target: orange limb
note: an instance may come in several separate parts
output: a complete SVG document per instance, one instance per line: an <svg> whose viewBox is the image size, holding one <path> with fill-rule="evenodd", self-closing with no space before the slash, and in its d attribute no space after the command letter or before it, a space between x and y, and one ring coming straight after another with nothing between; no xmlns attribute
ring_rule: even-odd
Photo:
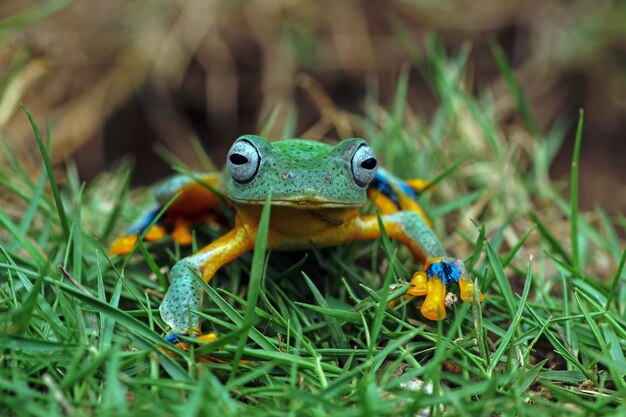
<svg viewBox="0 0 626 417"><path fill-rule="evenodd" d="M160 225L152 225L147 231L144 236L144 239L148 241L156 241L161 239L165 236L166 232L164 227Z"/></svg>
<svg viewBox="0 0 626 417"><path fill-rule="evenodd" d="M133 234L131 235L127 235L116 239L110 246L108 252L111 255L125 255L131 252L137 243L137 235Z"/></svg>
<svg viewBox="0 0 626 417"><path fill-rule="evenodd" d="M369 197L374 203L378 207L379 211L382 215L394 213L398 211L397 207L393 201L375 189L371 188L367 192Z"/></svg>
<svg viewBox="0 0 626 417"><path fill-rule="evenodd" d="M189 226L189 222L183 218L179 218L175 220L174 228L171 234L172 239L179 243L181 245L186 246L192 244L193 237Z"/></svg>
<svg viewBox="0 0 626 417"><path fill-rule="evenodd" d="M426 297L420 309L425 318L432 320L443 320L446 316L445 304L444 303L446 292L446 287L442 280L437 277L433 277L427 281L427 292Z"/></svg>
<svg viewBox="0 0 626 417"><path fill-rule="evenodd" d="M219 198L208 186L215 188L219 183L221 174L215 173L206 175L196 181L191 181L183 185L175 191L179 194L174 202L168 207L167 214L167 218L195 218L213 210L219 206L220 202Z"/></svg>
<svg viewBox="0 0 626 417"><path fill-rule="evenodd" d="M430 181L425 180L421 179L411 179L409 180L405 180L404 182L417 192L421 192L430 185Z"/></svg>
<svg viewBox="0 0 626 417"><path fill-rule="evenodd" d="M412 280L410 281L409 288L406 295L413 296L421 296L426 295L428 291L427 286L427 277L425 271L417 271L413 276Z"/></svg>
<svg viewBox="0 0 626 417"><path fill-rule="evenodd" d="M459 281L460 295L461 300L468 302L473 302L474 298L474 285L472 281L466 277L462 277ZM484 296L480 290L478 290L478 294L480 301L484 301Z"/></svg>

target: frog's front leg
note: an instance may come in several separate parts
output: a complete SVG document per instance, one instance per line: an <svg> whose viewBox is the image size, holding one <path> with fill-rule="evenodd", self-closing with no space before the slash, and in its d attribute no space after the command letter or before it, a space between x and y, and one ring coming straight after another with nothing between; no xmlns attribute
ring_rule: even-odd
<svg viewBox="0 0 626 417"><path fill-rule="evenodd" d="M386 215L380 218L389 237L401 241L412 253L416 258L424 262L424 269L416 273L411 281L408 295L412 296L427 295L420 309L425 318L432 320L440 320L446 317L445 304L445 298L447 287L454 283L459 283L461 300L471 302L473 298L473 282L468 278L463 262L458 259L447 257L445 251L437 237L421 215L414 211L402 211ZM380 237L381 233L377 216L362 216L356 220L355 234L354 239L371 239Z"/></svg>
<svg viewBox="0 0 626 417"><path fill-rule="evenodd" d="M199 274L207 284L219 268L253 248L256 237L256 228L248 225L237 224L234 229L196 253L177 262L170 272L170 280L171 284L159 309L161 316L165 323L169 325L173 334L183 334L188 333L190 328L193 333L198 333L200 328L199 318L189 312L200 309L202 301L202 288L194 275Z"/></svg>

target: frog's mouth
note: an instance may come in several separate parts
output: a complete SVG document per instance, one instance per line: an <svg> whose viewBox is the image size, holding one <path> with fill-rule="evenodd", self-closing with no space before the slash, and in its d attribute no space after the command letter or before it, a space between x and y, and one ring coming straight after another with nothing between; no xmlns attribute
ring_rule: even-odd
<svg viewBox="0 0 626 417"><path fill-rule="evenodd" d="M291 199L272 199L270 204L274 206L286 206L301 209L339 208L350 208L359 207L364 203L347 202L335 201L319 200L308 198L295 198ZM231 201L241 204L260 205L264 204L266 200L250 199L237 199L230 197Z"/></svg>

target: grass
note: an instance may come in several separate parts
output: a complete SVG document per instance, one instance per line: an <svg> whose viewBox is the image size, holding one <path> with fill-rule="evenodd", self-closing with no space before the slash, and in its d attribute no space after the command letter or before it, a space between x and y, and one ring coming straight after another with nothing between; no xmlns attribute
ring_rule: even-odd
<svg viewBox="0 0 626 417"><path fill-rule="evenodd" d="M625 415L626 289L624 275L626 223L601 211L581 213L578 208L578 162L583 145L581 113L572 168L569 204L562 196L562 185L551 183L547 170L562 140L560 128L542 134L512 70L497 45L493 51L524 121L535 134L526 134L524 143L512 141L498 122L488 92L477 99L462 87L467 53L449 57L434 38L429 41L429 58L415 57L414 64L427 79L441 104L431 121L418 117L407 103L409 68L401 74L391 109L379 104L373 89L362 115L349 115L354 128L375 146L388 168L406 177L434 178L445 172L433 191L422 195L422 202L434 219L434 227L452 254L465 259L485 296L483 304L456 304L442 323L422 321L415 299L387 309L388 300L400 297L415 266L406 249L387 239L295 254L266 253L264 239L258 239L256 250L223 268L205 290L204 327L219 333L220 339L208 344L193 343L189 352L175 350L175 359L162 353L164 326L157 312L166 284L161 270L192 251L169 242L144 245L127 259L109 259L105 246L146 204L147 192L128 191L129 169L106 173L90 184L82 184L71 164L61 185L49 162L48 144L32 123L43 160L38 181L33 181L16 158L0 169L0 182L8 197L0 212L0 412L6 416L117 415L186 416L212 415L283 416L412 416L427 408L435 415L483 416ZM196 232L196 247L222 233L204 226ZM430 388L411 392L403 387L418 378ZM259 229L267 231L266 216Z"/></svg>

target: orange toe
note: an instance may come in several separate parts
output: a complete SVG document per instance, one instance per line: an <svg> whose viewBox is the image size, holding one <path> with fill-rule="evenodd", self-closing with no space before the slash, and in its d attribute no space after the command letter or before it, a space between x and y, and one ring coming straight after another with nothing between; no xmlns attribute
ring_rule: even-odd
<svg viewBox="0 0 626 417"><path fill-rule="evenodd" d="M424 189L429 186L430 182L426 180L420 179L412 179L410 180L405 180L405 183L415 190L415 191L420 192Z"/></svg>
<svg viewBox="0 0 626 417"><path fill-rule="evenodd" d="M445 302L445 296L446 290L445 285L439 277L434 277L427 281L427 295L420 309L425 318L436 321L438 320L442 320L446 317Z"/></svg>
<svg viewBox="0 0 626 417"><path fill-rule="evenodd" d="M463 277L459 280L460 296L461 300L468 302L472 302L474 298L474 285L472 281L467 278ZM484 300L484 295L479 291L478 292L480 301Z"/></svg>
<svg viewBox="0 0 626 417"><path fill-rule="evenodd" d="M177 221L175 227L171 234L172 239L173 239L181 245L188 245L192 243L193 238L188 223L181 221Z"/></svg>
<svg viewBox="0 0 626 417"><path fill-rule="evenodd" d="M218 339L218 337L216 333L206 333L208 334L199 335L196 339L196 340L208 343L213 342Z"/></svg>
<svg viewBox="0 0 626 417"><path fill-rule="evenodd" d="M118 255L125 255L131 252L135 246L137 242L137 236L133 234L134 235L129 235L118 238L113 242L109 248L108 253Z"/></svg>
<svg viewBox="0 0 626 417"><path fill-rule="evenodd" d="M427 278L426 273L422 271L419 271L414 274L412 279L411 279L407 293L410 296L421 296L427 294L428 291L427 286Z"/></svg>
<svg viewBox="0 0 626 417"><path fill-rule="evenodd" d="M165 228L162 226L158 225L154 225L149 228L145 234L144 239L148 241L154 241L162 239L165 235Z"/></svg>

